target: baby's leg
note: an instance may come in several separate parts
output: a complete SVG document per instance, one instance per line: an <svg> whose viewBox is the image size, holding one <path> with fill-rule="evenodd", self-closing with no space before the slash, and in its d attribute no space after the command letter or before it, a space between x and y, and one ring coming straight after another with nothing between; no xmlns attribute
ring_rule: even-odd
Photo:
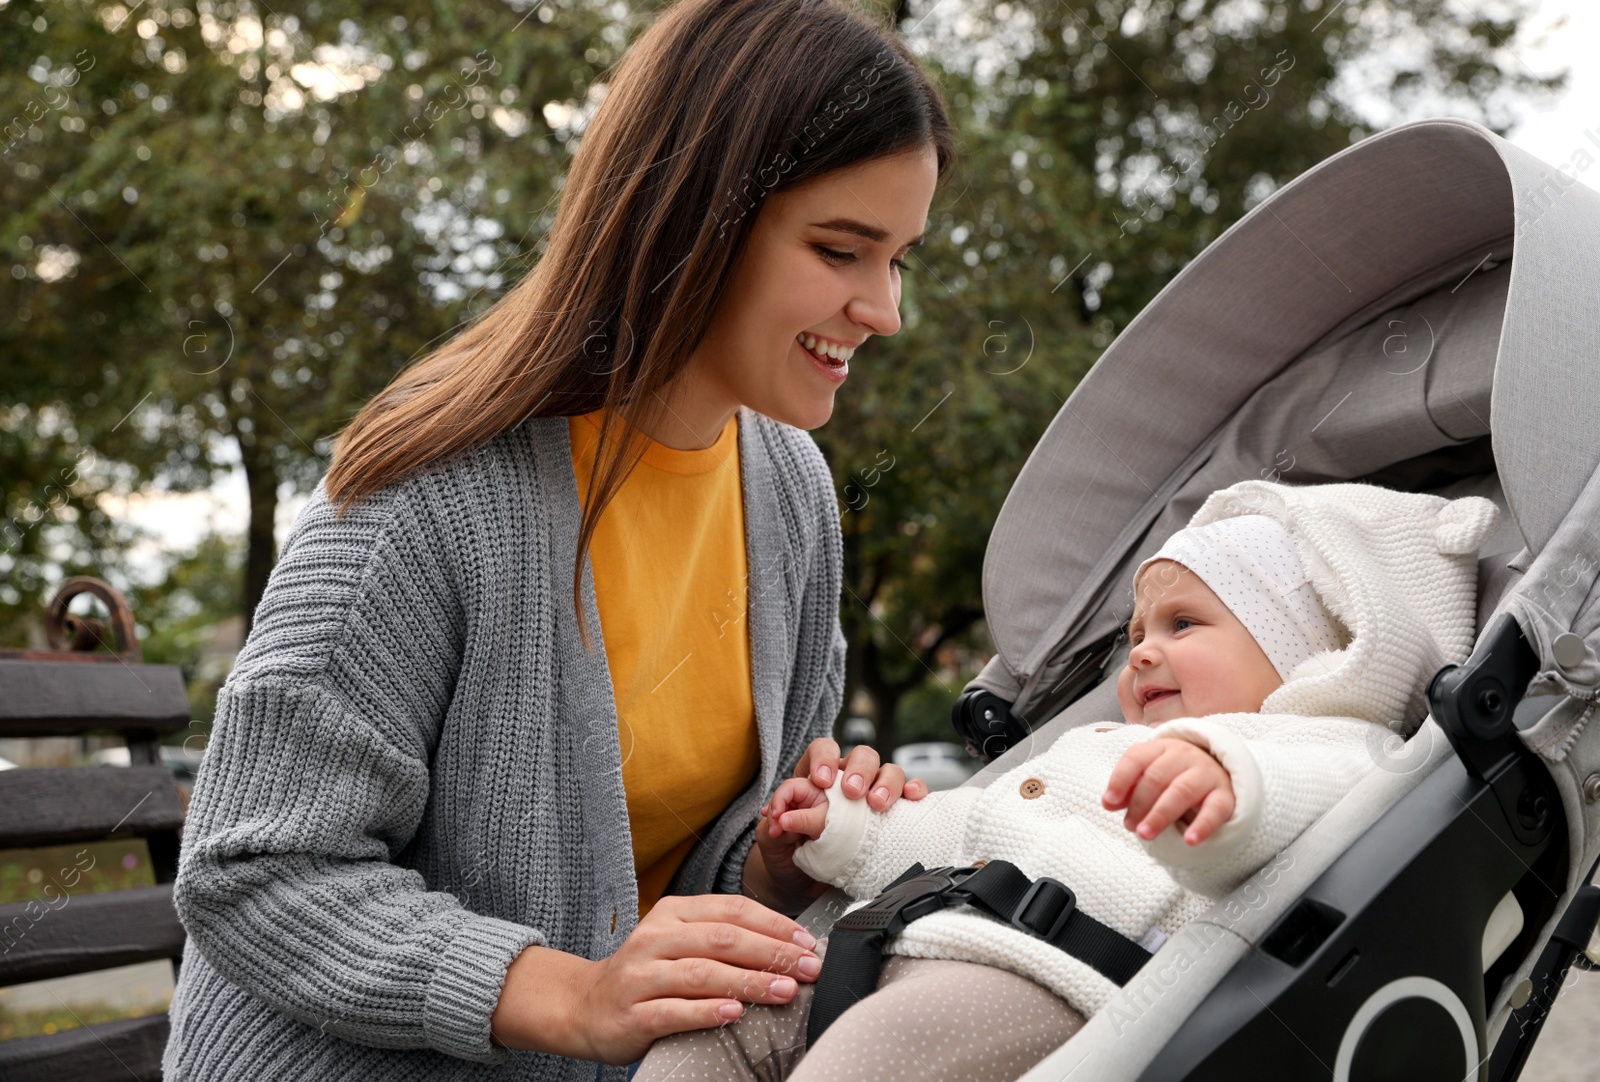
<svg viewBox="0 0 1600 1082"><path fill-rule="evenodd" d="M965 962L887 956L876 992L842 1014L808 1053L804 1042L814 984L802 983L794 1001L782 1006L748 1005L742 1018L718 1028L671 1035L654 1043L631 1082L890 1082L940 1080L947 1082L1012 1082L1075 1033L1086 1020L1046 988L1002 969ZM825 958L826 938L817 949Z"/></svg>
<svg viewBox="0 0 1600 1082"><path fill-rule="evenodd" d="M747 1004L741 1018L717 1028L675 1034L656 1041L643 1060L631 1082L782 1082L805 1050L806 1027L815 984L801 982L794 1000L784 1005ZM825 956L826 939L817 947L817 954Z"/></svg>
<svg viewBox="0 0 1600 1082"><path fill-rule="evenodd" d="M1084 1017L1043 986L1005 970L966 962L888 956L876 992L841 1014L787 1077L793 1082L892 1082L938 1080L949 1082L1012 1082L1085 1025Z"/></svg>

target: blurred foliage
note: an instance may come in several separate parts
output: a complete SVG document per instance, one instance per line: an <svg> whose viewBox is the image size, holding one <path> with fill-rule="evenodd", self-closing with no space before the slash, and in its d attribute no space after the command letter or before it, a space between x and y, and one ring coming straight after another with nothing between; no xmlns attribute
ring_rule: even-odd
<svg viewBox="0 0 1600 1082"><path fill-rule="evenodd" d="M192 551L177 555L158 582L133 586L128 599L138 627L144 662L175 664L181 668L190 702L191 718L208 725L214 713L216 696L242 640L241 594L244 538L210 533ZM172 735L166 742L182 743L195 734L193 730Z"/></svg>
<svg viewBox="0 0 1600 1082"><path fill-rule="evenodd" d="M47 1035L87 1026L158 1013L166 1009L166 1003L154 1002L136 1007L108 1004L80 1004L74 1007L64 1006L32 1010L9 1010L0 1003L0 1041L32 1036Z"/></svg>
<svg viewBox="0 0 1600 1082"><path fill-rule="evenodd" d="M598 79L660 4L397 2L379 12L344 0L316 0L290 15L239 0L24 3L0 3L0 267L0 572L0 644L21 644L51 585L70 572L100 573L127 587L147 632L146 657L202 669L208 627L224 612L251 613L275 556L271 530L280 498L310 489L326 466L327 437L398 370L493 300L531 266ZM869 9L895 19L946 91L965 157L931 209L928 238L906 274L902 333L867 350L818 438L836 472L845 532L849 687L870 697L884 748L899 742L891 717L919 733L988 656L979 582L987 536L1016 472L1073 387L1112 337L1189 259L1274 188L1395 117L1451 111L1505 130L1517 103L1560 85L1528 75L1511 54L1526 3L1497 19L1445 0L1330 5L1312 0L1099 0L1081 5L925 2ZM215 536L167 569L164 583L133 588L126 553L132 534L107 508L134 492L198 490L241 467L249 487L251 527L235 548Z"/></svg>
<svg viewBox="0 0 1600 1082"><path fill-rule="evenodd" d="M122 838L73 845L20 849L0 850L0 905L38 901L49 910L64 907L61 898L153 885L154 877L146 843L141 838Z"/></svg>

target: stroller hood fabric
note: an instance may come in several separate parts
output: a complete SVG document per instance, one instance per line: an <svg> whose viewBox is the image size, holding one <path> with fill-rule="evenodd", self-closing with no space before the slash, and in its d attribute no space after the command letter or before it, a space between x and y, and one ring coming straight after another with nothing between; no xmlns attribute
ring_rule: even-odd
<svg viewBox="0 0 1600 1082"><path fill-rule="evenodd" d="M1310 582L1330 614L1344 626L1347 642L1340 648L1315 654L1299 664L1261 706L1261 713L1356 717L1410 734L1427 714L1426 684L1439 667L1463 662L1471 652L1476 633L1477 551L1496 525L1499 513L1492 501L1474 496L1451 500L1435 495L1400 492L1362 483L1298 486L1247 480L1213 493L1189 521L1193 527L1241 515L1266 515L1282 523L1294 539Z"/></svg>

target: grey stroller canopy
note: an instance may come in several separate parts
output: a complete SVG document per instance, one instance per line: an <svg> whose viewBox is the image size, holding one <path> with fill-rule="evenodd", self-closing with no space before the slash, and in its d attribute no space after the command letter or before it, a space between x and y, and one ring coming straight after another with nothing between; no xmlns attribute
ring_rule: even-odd
<svg viewBox="0 0 1600 1082"><path fill-rule="evenodd" d="M1470 122L1432 119L1377 134L1325 161L1266 198L1185 267L1107 349L1054 419L1016 480L991 535L982 584L996 654L956 704L956 727L988 757L1014 745L967 784L984 785L1073 726L1113 715L1132 569L1184 525L1210 492L1250 478L1302 484L1359 480L1411 491L1491 497L1506 514L1480 555L1478 645L1465 665L1444 669L1429 687L1430 716L1396 720L1368 778L1255 878L1166 943L1105 1011L1026 1076L1026 1081L1279 1078L1408 1079L1515 1078L1569 965L1581 964L1600 910L1600 890L1586 886L1600 852L1600 726L1587 726L1600 692L1599 630L1600 512L1600 194Z"/></svg>

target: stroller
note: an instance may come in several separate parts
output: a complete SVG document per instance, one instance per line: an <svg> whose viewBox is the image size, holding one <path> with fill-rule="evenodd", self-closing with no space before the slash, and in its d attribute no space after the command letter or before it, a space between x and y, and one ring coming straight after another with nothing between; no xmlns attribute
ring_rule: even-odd
<svg viewBox="0 0 1600 1082"><path fill-rule="evenodd" d="M1118 715L1114 675L1126 661L1131 573L1217 489L1258 477L1294 485L1359 480L1401 490L1490 497L1503 511L1499 528L1480 551L1478 634L1472 657L1437 674L1428 687L1429 715L1374 730L1373 769L1335 808L1239 889L1171 938L1083 1029L1024 1076L1024 1082L1321 1078L1367 1082L1517 1078L1571 967L1600 963L1600 888L1588 884L1600 854L1600 723L1587 727L1600 699L1600 395L1586 377L1600 353L1600 195L1473 123L1431 119L1377 134L1327 160L1264 200L1192 261L1117 338L1067 401L1020 472L993 530L984 567L984 602L997 652L955 704L955 727L990 765L966 783L980 786L1044 749L1068 727ZM845 900L834 890L801 917L819 935Z"/></svg>

